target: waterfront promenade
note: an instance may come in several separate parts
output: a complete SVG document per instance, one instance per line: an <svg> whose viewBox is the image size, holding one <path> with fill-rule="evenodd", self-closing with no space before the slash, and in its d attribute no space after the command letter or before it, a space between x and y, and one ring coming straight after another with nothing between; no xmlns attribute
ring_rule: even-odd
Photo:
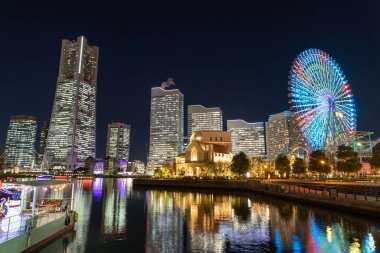
<svg viewBox="0 0 380 253"><path fill-rule="evenodd" d="M303 203L310 204L352 212L358 214L376 217L380 217L380 184L375 183L357 182L327 182L299 180L261 180L257 179L245 180L211 180L185 179L134 179L133 185L137 187L163 187L187 189L200 189L254 192L284 199L288 199Z"/></svg>

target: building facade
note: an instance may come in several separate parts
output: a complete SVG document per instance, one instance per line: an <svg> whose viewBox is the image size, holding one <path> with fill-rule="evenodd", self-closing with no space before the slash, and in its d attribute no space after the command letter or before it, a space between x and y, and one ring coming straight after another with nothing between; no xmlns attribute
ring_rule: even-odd
<svg viewBox="0 0 380 253"><path fill-rule="evenodd" d="M150 124L149 162L148 167L149 173L153 173L154 169L159 168L165 165L174 163L175 158L180 154L183 140L184 124L184 95L177 89L166 90L160 87L155 87L151 89L151 101Z"/></svg>
<svg viewBox="0 0 380 253"><path fill-rule="evenodd" d="M264 122L249 123L240 119L235 120L227 120L227 130L231 132L232 152L234 155L240 152L244 152L249 158L256 157L266 157L265 130Z"/></svg>
<svg viewBox="0 0 380 253"><path fill-rule="evenodd" d="M194 131L223 131L222 110L218 107L207 108L201 105L188 105L188 129L187 135L189 139Z"/></svg>
<svg viewBox="0 0 380 253"><path fill-rule="evenodd" d="M73 170L78 167L83 166L86 158L90 156L95 157L96 153L95 147L96 137L96 101L97 79L98 59L99 49L95 46L90 46L84 36L79 36L76 41L63 40L62 45L59 72L54 102L51 117L49 131L45 150L50 166L58 166Z"/></svg>
<svg viewBox="0 0 380 253"><path fill-rule="evenodd" d="M108 124L107 144L106 155L106 156L112 158L119 160L124 160L128 161L129 160L130 138L130 125L123 123L117 122L115 123Z"/></svg>
<svg viewBox="0 0 380 253"><path fill-rule="evenodd" d="M190 139L190 142L186 149L185 153L176 158L176 174L182 176L199 176L207 174L207 168L211 162L212 163L221 168L227 168L232 161L233 155L231 145L231 133L226 131L194 131Z"/></svg>
<svg viewBox="0 0 380 253"><path fill-rule="evenodd" d="M143 162L139 160L134 160L129 162L128 161L128 165L127 172L131 172L137 174L145 174L145 166L144 162Z"/></svg>
<svg viewBox="0 0 380 253"><path fill-rule="evenodd" d="M297 130L296 126L293 122L293 117L291 111L286 111L279 113L270 115L267 123L266 124L266 143L267 147L268 159L273 160L280 154L284 153L288 153L292 151L292 149L298 146L304 147L305 145L301 132Z"/></svg>
<svg viewBox="0 0 380 253"><path fill-rule="evenodd" d="M35 145L36 139L37 121L34 116L17 115L15 116L11 116L6 139L5 152L4 156L7 169L14 169L22 171L31 169L34 167L35 159Z"/></svg>
<svg viewBox="0 0 380 253"><path fill-rule="evenodd" d="M49 127L50 121L48 120L44 121L43 120L40 132L38 150L38 155L37 164L40 165L42 164L44 157L46 145L46 143Z"/></svg>

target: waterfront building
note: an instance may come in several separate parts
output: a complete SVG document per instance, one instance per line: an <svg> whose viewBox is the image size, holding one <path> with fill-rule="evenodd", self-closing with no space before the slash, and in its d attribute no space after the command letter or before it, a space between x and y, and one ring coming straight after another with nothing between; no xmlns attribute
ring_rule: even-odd
<svg viewBox="0 0 380 253"><path fill-rule="evenodd" d="M176 174L183 176L199 176L203 174L207 166L212 162L217 166L226 167L231 163L233 156L231 148L231 132L225 131L194 131L190 139L190 142L186 149L186 153L179 155L176 159Z"/></svg>
<svg viewBox="0 0 380 253"><path fill-rule="evenodd" d="M35 116L16 115L10 117L10 122L8 128L6 140L5 151L4 155L7 169L18 170L22 171L31 169L34 167L35 159L35 145L36 137L37 121Z"/></svg>
<svg viewBox="0 0 380 253"><path fill-rule="evenodd" d="M96 159L92 157L88 157L85 161L85 168L88 174L92 175L93 174L97 175L102 174L103 174L104 160L100 158L96 158Z"/></svg>
<svg viewBox="0 0 380 253"><path fill-rule="evenodd" d="M130 137L130 125L124 124L125 123L116 122L118 123L114 123L108 124L107 147L106 152L106 156L118 160L124 160L128 161L129 159Z"/></svg>
<svg viewBox="0 0 380 253"><path fill-rule="evenodd" d="M264 122L259 122L249 123L240 119L235 120L227 120L227 130L231 132L232 148L232 152L234 155L240 152L244 152L249 158L256 157L265 157L266 153L265 136L265 131Z"/></svg>
<svg viewBox="0 0 380 253"><path fill-rule="evenodd" d="M187 135L189 139L194 131L205 131L209 130L218 131L223 131L222 110L218 107L207 108L201 105L188 105L188 131Z"/></svg>
<svg viewBox="0 0 380 253"><path fill-rule="evenodd" d="M39 139L38 154L38 159L37 164L40 165L42 164L44 156L46 146L46 142L49 128L50 121L48 120L46 120L42 122Z"/></svg>
<svg viewBox="0 0 380 253"><path fill-rule="evenodd" d="M61 167L72 170L78 167L84 166L85 159L90 156L95 157L96 113L96 101L97 79L98 57L99 51L98 47L89 45L85 36L80 36L75 41L63 40L62 43L59 72L47 141L46 146L46 153L50 165Z"/></svg>
<svg viewBox="0 0 380 253"><path fill-rule="evenodd" d="M293 148L300 146L301 147L305 147L305 143L302 137L302 134L297 129L293 121L293 117L291 111L285 111L280 113L270 115L268 121L266 124L266 143L267 147L268 159L273 160L280 154L284 153L285 154L291 152Z"/></svg>
<svg viewBox="0 0 380 253"><path fill-rule="evenodd" d="M144 162L143 162L139 160L134 160L129 162L128 161L128 166L127 171L130 172L140 174L145 174L145 166Z"/></svg>
<svg viewBox="0 0 380 253"><path fill-rule="evenodd" d="M149 173L153 173L154 169L159 168L168 164L173 164L175 159L181 152L184 128L184 95L177 89L168 90L161 87L155 87L151 89L151 101L150 124L149 164L148 165Z"/></svg>

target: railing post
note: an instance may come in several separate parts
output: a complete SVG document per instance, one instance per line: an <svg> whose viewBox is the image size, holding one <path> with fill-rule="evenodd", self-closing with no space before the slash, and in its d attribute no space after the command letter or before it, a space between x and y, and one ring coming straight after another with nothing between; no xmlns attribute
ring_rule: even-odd
<svg viewBox="0 0 380 253"><path fill-rule="evenodd" d="M9 232L10 222L10 217L8 217L8 224L7 235L6 239L8 239Z"/></svg>

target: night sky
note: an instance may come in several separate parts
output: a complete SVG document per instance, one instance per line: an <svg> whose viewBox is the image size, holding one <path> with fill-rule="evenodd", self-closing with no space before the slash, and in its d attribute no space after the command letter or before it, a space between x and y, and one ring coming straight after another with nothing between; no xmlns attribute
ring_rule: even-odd
<svg viewBox="0 0 380 253"><path fill-rule="evenodd" d="M185 113L187 104L201 104L207 107L218 106L222 109L225 128L227 119L241 118L249 122L266 121L269 115L288 109L287 88L289 70L294 58L304 49L317 48L327 51L339 64L351 85L356 102L358 118L358 130L372 130L378 137L380 132L379 99L380 86L378 82L380 75L380 1L250 1L253 5L244 5L236 1L230 1L225 4L219 1L209 5L182 1L169 5L148 2L120 5L107 0L102 3L66 0L59 5L52 3L58 1L3 1L0 10L0 89L0 149L4 148L9 116L16 114L35 115L40 122L50 118L58 74L61 39L75 39L80 35L86 36L90 44L100 47L97 99L97 157L105 156L107 124L113 121L119 121L131 124L131 145L130 158L144 160L148 151L149 131L150 88L159 85L169 77L173 77L177 88L185 95Z"/></svg>

